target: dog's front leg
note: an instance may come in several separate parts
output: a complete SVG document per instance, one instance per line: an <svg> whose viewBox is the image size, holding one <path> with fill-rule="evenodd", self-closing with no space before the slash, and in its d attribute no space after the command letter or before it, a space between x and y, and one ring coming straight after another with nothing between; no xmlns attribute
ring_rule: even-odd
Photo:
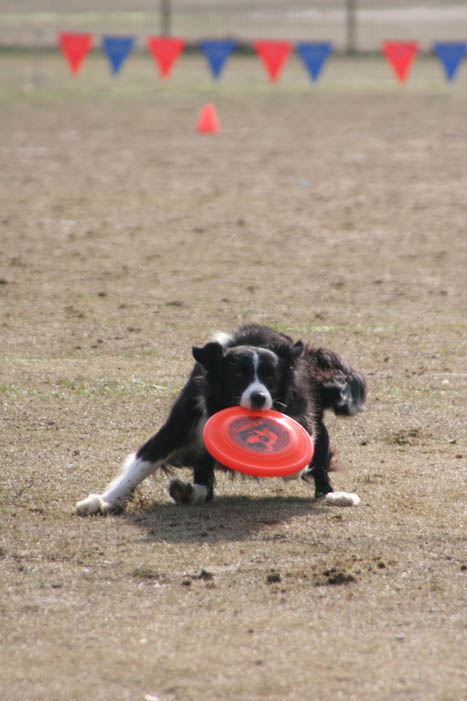
<svg viewBox="0 0 467 701"><path fill-rule="evenodd" d="M76 504L75 511L78 515L106 514L112 511L118 511L122 509L125 503L136 487L141 482L147 477L156 469L157 465L138 457L137 454L131 454L126 460L119 475L111 482L102 494L92 494Z"/></svg>
<svg viewBox="0 0 467 701"><path fill-rule="evenodd" d="M169 423L165 425L134 454L130 455L125 462L121 471L102 494L92 494L76 504L75 513L81 515L106 514L113 511L118 511L122 509L125 503L137 486L146 478L153 473L156 469L179 445L179 436L172 429Z"/></svg>

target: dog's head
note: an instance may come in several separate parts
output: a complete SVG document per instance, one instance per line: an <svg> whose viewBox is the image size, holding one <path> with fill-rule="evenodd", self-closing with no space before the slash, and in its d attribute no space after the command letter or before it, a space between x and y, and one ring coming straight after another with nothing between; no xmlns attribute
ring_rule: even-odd
<svg viewBox="0 0 467 701"><path fill-rule="evenodd" d="M193 347L193 355L206 372L207 395L210 413L231 406L239 405L247 409L264 410L275 408L282 410L286 401L286 388L293 380L293 372L297 359L303 353L303 345L300 341L294 345L285 342L274 349L245 345L226 347L215 340L202 347Z"/></svg>

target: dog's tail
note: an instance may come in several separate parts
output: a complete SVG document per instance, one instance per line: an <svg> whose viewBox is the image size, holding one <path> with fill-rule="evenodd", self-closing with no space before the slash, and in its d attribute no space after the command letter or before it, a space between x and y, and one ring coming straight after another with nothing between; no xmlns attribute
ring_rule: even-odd
<svg viewBox="0 0 467 701"><path fill-rule="evenodd" d="M350 366L335 352L322 348L317 349L307 348L305 352L307 357L308 365L311 372L311 380L319 408L323 410L332 409L337 416L352 416L359 412L366 410L366 382L364 376Z"/></svg>

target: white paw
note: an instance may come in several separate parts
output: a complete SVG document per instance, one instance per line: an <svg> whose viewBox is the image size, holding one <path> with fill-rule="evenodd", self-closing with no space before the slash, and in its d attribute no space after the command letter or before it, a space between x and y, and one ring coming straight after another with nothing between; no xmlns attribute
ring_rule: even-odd
<svg viewBox="0 0 467 701"><path fill-rule="evenodd" d="M98 514L107 514L112 508L112 504L109 502L104 500L101 495L95 494L91 494L85 499L78 502L75 507L75 514L82 516Z"/></svg>
<svg viewBox="0 0 467 701"><path fill-rule="evenodd" d="M358 495L354 493L340 492L329 492L324 496L324 500L328 503L332 505L343 506L356 506L360 504L360 499Z"/></svg>
<svg viewBox="0 0 467 701"><path fill-rule="evenodd" d="M193 503L202 503L206 502L207 497L208 493L208 487L194 483L193 486Z"/></svg>
<svg viewBox="0 0 467 701"><path fill-rule="evenodd" d="M205 503L208 493L208 489L205 485L192 484L188 482L183 482L178 479L172 479L169 484L169 495L174 502L178 504L184 504Z"/></svg>

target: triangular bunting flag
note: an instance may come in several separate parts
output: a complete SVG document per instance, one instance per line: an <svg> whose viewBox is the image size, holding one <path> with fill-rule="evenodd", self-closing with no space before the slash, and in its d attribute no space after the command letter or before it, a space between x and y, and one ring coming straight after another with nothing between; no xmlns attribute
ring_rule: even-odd
<svg viewBox="0 0 467 701"><path fill-rule="evenodd" d="M59 35L59 42L60 48L68 63L70 71L73 74L77 73L84 58L91 48L92 42L92 34L87 34L60 32Z"/></svg>
<svg viewBox="0 0 467 701"><path fill-rule="evenodd" d="M407 78L409 69L418 50L418 43L413 41L385 41L383 44L383 52L393 69L397 78L400 82L404 82Z"/></svg>
<svg viewBox="0 0 467 701"><path fill-rule="evenodd" d="M165 78L169 76L172 67L175 61L183 50L185 46L185 40L176 38L166 37L148 37L147 44L149 50L160 71L161 77Z"/></svg>
<svg viewBox="0 0 467 701"><path fill-rule="evenodd" d="M123 63L132 49L134 42L134 37L104 36L102 38L102 45L109 61L112 73L115 74L119 71Z"/></svg>
<svg viewBox="0 0 467 701"><path fill-rule="evenodd" d="M196 130L202 133L216 133L220 131L219 123L215 109L212 104L206 104L203 108L201 112L197 123Z"/></svg>
<svg viewBox="0 0 467 701"><path fill-rule="evenodd" d="M205 40L200 42L200 46L207 60L214 78L217 79L220 75L226 61L234 49L235 42L231 40Z"/></svg>
<svg viewBox="0 0 467 701"><path fill-rule="evenodd" d="M464 42L435 42L433 48L434 51L440 60L443 66L447 80L452 81L460 63L467 51L467 44Z"/></svg>
<svg viewBox="0 0 467 701"><path fill-rule="evenodd" d="M292 49L292 44L287 41L258 40L253 43L253 48L262 61L269 77L270 81L276 81L283 66Z"/></svg>
<svg viewBox="0 0 467 701"><path fill-rule="evenodd" d="M297 44L295 48L299 56L307 69L310 76L313 81L317 80L325 61L332 50L332 46L330 42L302 42Z"/></svg>

